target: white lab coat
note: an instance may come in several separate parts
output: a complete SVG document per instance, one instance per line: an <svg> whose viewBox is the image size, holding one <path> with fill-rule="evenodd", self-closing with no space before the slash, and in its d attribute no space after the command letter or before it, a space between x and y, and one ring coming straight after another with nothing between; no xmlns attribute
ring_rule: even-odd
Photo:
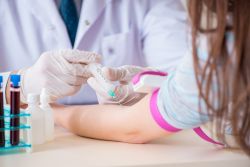
<svg viewBox="0 0 250 167"><path fill-rule="evenodd" d="M61 18L54 0L0 0L0 72L11 71L30 66L36 62L42 52L56 49L71 48L96 52L102 54L102 64L109 66L119 66L127 64L146 66L155 66L163 69L167 71L173 69L186 51L187 47L187 30L186 32L187 16L179 0L83 0L78 29L74 46L72 48L64 23ZM62 99L61 102L68 104L79 104L92 103L96 102L95 94L88 86L84 86L79 93L73 96Z"/></svg>

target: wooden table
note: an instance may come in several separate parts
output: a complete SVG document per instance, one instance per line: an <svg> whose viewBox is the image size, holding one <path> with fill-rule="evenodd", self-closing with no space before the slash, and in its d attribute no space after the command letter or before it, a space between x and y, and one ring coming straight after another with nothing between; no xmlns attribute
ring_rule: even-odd
<svg viewBox="0 0 250 167"><path fill-rule="evenodd" d="M76 136L61 128L56 127L56 133L55 140L51 142L36 147L33 153L29 154L24 153L20 154L4 155L0 155L0 167L48 167L52 166L59 167L73 167L96 166L163 166L180 167L178 166L187 167L209 167L216 166L229 167L233 166L242 167L250 167L250 159L240 151L219 149L212 145L203 141L199 138L191 131L184 131L166 138L162 138L154 141L148 144L128 144L124 143L95 140Z"/></svg>

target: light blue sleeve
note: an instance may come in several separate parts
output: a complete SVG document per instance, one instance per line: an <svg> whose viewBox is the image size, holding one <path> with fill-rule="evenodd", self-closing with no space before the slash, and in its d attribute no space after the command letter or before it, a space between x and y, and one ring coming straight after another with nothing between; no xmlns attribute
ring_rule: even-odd
<svg viewBox="0 0 250 167"><path fill-rule="evenodd" d="M157 104L160 112L163 117L168 123L177 128L182 129L188 129L198 127L206 122L210 121L206 105L203 99L199 99L199 90L197 85L193 63L193 58L192 51L190 48L189 50L180 63L175 71L168 76L159 91ZM199 59L199 63L202 70L208 58L208 47L207 39L205 35L200 35L198 42L199 47L197 48L197 52ZM219 91L216 78L212 76L211 80L210 95L208 98L210 105L212 105L215 110L219 108L218 102L218 98L216 95ZM233 53L234 41L234 36L232 32L228 32L224 35L227 41L227 48L229 53ZM227 125L225 131L227 134L231 134L232 130L231 125ZM196 77L201 80L200 76ZM202 81L206 84L206 80Z"/></svg>
<svg viewBox="0 0 250 167"><path fill-rule="evenodd" d="M203 100L199 100L199 91L197 85L193 63L193 58L191 48L183 58L175 71L169 74L169 75L159 91L157 104L160 112L164 119L173 126L177 128L184 129L188 129L198 127L202 124L209 121L209 117L205 103ZM208 51L207 47L206 38L200 38L198 52L200 64L203 65L206 61L208 55ZM217 87L213 85L213 90L211 91L216 91Z"/></svg>
<svg viewBox="0 0 250 167"><path fill-rule="evenodd" d="M168 123L177 128L182 129L188 129L192 128L197 127L206 122L210 120L206 112L199 112L199 94L194 73L192 66L192 60L188 54L183 60L181 64L180 64L175 72L169 75L163 85L160 89L158 96L158 100L157 104L160 112L163 117ZM202 108L205 108L204 105L201 105ZM203 111L205 110L200 110Z"/></svg>

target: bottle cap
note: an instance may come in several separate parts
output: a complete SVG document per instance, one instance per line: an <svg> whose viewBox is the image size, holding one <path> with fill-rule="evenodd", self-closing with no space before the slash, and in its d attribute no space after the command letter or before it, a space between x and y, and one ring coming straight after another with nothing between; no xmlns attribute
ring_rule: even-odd
<svg viewBox="0 0 250 167"><path fill-rule="evenodd" d="M13 73L10 77L10 81L11 81L13 87L19 87L20 85L20 77L21 79L20 75L14 74Z"/></svg>
<svg viewBox="0 0 250 167"><path fill-rule="evenodd" d="M38 94L34 94L30 93L29 95L28 93L27 100L28 104L39 104L39 95Z"/></svg>

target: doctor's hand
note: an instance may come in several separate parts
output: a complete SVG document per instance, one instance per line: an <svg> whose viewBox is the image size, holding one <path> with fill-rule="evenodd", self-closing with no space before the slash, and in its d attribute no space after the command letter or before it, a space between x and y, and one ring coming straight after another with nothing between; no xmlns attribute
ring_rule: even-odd
<svg viewBox="0 0 250 167"><path fill-rule="evenodd" d="M72 95L79 91L83 84L85 84L87 80L91 74L88 72L87 67L88 64L98 62L100 61L100 56L94 53L76 50L59 50L57 51L51 51L43 53L35 64L28 69L20 70L21 78L21 96L22 102L26 103L26 98L29 93L33 93L40 94L42 88L46 88L50 94L51 102L54 102L59 99L63 97Z"/></svg>
<svg viewBox="0 0 250 167"><path fill-rule="evenodd" d="M114 89L115 91L115 98L108 95L108 90L105 90L105 89L102 82L101 84L97 79L93 77L89 78L87 82L96 92L98 100L100 104L118 104L123 105L130 106L136 103L146 95L145 93L138 93L133 91L133 87L131 82L133 77L137 74L143 71L152 70L152 68L147 68L136 66L126 65L116 68L112 68L104 67L102 68L102 72L105 78L109 80L116 85Z"/></svg>

